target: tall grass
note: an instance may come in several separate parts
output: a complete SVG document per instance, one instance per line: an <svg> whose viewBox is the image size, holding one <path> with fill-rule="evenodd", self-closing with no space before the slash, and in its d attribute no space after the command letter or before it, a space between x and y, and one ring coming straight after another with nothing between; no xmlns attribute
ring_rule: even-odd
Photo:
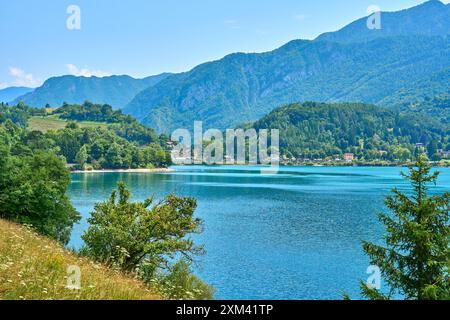
<svg viewBox="0 0 450 320"><path fill-rule="evenodd" d="M36 234L32 229L9 222L0 219L0 299L15 300L23 299L50 300L147 300L161 299L159 295L146 288L143 283L118 271L112 270L81 257L65 249L56 242ZM81 271L81 288L77 290L68 289L68 275L67 270L69 266L78 266Z"/></svg>

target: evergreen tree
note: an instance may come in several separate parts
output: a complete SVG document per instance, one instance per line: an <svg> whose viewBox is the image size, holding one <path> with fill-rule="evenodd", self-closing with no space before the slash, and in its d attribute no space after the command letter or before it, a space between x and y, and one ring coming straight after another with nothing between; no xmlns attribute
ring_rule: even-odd
<svg viewBox="0 0 450 320"><path fill-rule="evenodd" d="M407 299L416 299L420 300L433 299L450 299L450 286L449 275L450 257L449 242L450 230L449 225L450 193L431 196L427 194L429 183L435 183L438 177L438 172L431 173L431 167L424 155L420 155L415 164L409 167L409 174L401 174L410 181L413 188L413 194L409 196L394 188L392 196L387 197L386 204L393 214L380 214L380 220L387 228L386 247L367 242L362 243L364 250L370 258L372 264L376 265L380 268L383 278L387 283L390 289L389 294L384 294L377 290L361 284L363 295L370 299L391 299L395 293L400 294Z"/></svg>

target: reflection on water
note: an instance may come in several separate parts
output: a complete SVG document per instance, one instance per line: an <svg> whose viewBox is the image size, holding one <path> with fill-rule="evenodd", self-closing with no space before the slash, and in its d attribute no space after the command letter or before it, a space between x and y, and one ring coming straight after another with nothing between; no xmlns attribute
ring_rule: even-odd
<svg viewBox="0 0 450 320"><path fill-rule="evenodd" d="M365 272L369 262L361 250L361 240L380 241L383 229L377 221L377 213L384 210L383 199L394 186L407 191L407 186L399 175L400 168L314 167L282 167L277 175L260 175L260 167L222 167L184 166L171 173L103 173L73 174L70 195L74 205L83 214L83 221L74 228L70 246L79 248L82 244L80 237L87 226L86 220L95 203L106 200L119 180L125 181L131 189L134 199L141 200L153 195L158 199L169 193L195 197L199 205L196 214L204 220L205 232L195 237L197 242L205 245L208 254L199 258L196 272L206 281L216 286L218 299L340 299L343 290L358 298L358 280L367 278ZM432 188L433 192L442 192L450 190L450 169L442 169L443 173L437 187Z"/></svg>

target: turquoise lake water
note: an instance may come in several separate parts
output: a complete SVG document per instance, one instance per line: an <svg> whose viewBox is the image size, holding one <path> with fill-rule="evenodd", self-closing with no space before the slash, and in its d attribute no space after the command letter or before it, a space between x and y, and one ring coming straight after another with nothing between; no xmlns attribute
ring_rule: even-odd
<svg viewBox="0 0 450 320"><path fill-rule="evenodd" d="M183 166L170 173L87 173L73 174L69 193L74 205L83 216L83 220L74 229L70 246L78 249L82 244L80 236L87 227L86 219L96 203L107 199L119 180L124 180L130 188L135 200L142 200L151 195L161 198L168 193L195 197L199 201L196 215L204 220L204 233L195 237L196 242L205 246L206 255L199 257L195 272L203 279L217 288L216 299L341 299L343 290L355 298L359 297L358 280L367 278L366 270L370 263L361 248L361 240L380 241L384 230L377 220L377 214L385 209L383 203L384 198L394 186L404 191L410 190L398 173L407 168L344 167L281 167L278 174L261 174L260 167L221 167ZM431 192L443 193L450 190L450 169L439 169L442 173L437 186L431 188Z"/></svg>

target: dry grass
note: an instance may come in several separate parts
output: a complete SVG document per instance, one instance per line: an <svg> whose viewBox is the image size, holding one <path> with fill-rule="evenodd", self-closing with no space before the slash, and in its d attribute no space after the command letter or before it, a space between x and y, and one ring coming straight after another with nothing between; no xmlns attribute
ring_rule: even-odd
<svg viewBox="0 0 450 320"><path fill-rule="evenodd" d="M30 130L35 131L40 131L45 133L50 130L56 130L63 129L67 126L68 121L53 116L49 116L43 117L36 116L30 118L28 122L28 126ZM81 121L76 123L81 127L104 127L108 124L98 122Z"/></svg>
<svg viewBox="0 0 450 320"><path fill-rule="evenodd" d="M18 299L31 300L152 300L159 299L158 295L151 292L141 282L88 260L80 257L64 248L54 241L38 235L29 228L5 221L0 219L0 299L14 300ZM81 290L71 290L67 288L67 270L68 266L78 266L81 270Z"/></svg>

